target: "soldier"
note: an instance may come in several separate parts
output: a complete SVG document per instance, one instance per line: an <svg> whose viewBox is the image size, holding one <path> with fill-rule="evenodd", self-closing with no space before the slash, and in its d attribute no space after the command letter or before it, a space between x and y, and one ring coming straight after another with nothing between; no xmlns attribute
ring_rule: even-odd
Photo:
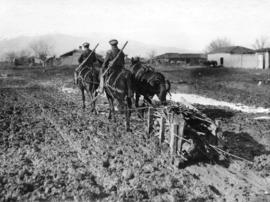
<svg viewBox="0 0 270 202"><path fill-rule="evenodd" d="M84 49L78 60L79 64L80 64L91 54L92 50L89 49L89 45L91 45L87 42L85 42L84 44L83 42L83 47ZM94 52L92 54L87 60L84 64L84 65L82 66L93 67L93 64L96 60L96 56Z"/></svg>
<svg viewBox="0 0 270 202"><path fill-rule="evenodd" d="M104 62L102 66L102 72L103 72L107 69L110 62L111 61L115 58L120 50L117 45L118 45L118 41L115 39L113 39L109 41L110 46L111 44L111 49L107 51L106 56ZM113 66L108 72L110 75L110 72L115 71L119 73L121 72L124 67L125 61L125 55L122 51L118 58L115 62ZM103 92L104 88L104 78L105 77L101 76L100 81L100 87L99 92Z"/></svg>
<svg viewBox="0 0 270 202"><path fill-rule="evenodd" d="M92 54L92 50L89 49L89 45L91 45L87 42L83 43L83 45L84 49L80 56L78 60L79 64L81 64L91 53L91 55L84 63L80 68L78 66L75 70L75 83L79 84L78 83L78 75L80 70L85 67L92 68L95 66L93 65L96 60L96 56L94 51Z"/></svg>

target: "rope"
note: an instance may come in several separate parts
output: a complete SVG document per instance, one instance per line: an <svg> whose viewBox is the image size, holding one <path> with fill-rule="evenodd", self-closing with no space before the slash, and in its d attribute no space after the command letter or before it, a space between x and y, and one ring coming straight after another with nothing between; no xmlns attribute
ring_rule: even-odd
<svg viewBox="0 0 270 202"><path fill-rule="evenodd" d="M226 154L235 158L245 161L249 163L253 164L255 163L246 159L233 154L225 151L213 145L209 144L208 145L214 149Z"/></svg>

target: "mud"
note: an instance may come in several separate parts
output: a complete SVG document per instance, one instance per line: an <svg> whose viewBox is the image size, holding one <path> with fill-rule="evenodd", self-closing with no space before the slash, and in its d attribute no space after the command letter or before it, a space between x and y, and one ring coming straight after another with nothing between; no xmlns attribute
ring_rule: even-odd
<svg viewBox="0 0 270 202"><path fill-rule="evenodd" d="M72 69L59 69L56 76L56 70L47 71L46 73L36 71L24 73L19 72L25 78L20 85L16 83L17 79L0 79L1 88L0 93L0 196L1 201L126 201L266 201L270 200L269 190L270 184L270 160L269 149L270 137L269 133L270 129L269 120L255 120L254 115L215 106L196 105L196 107L213 119L220 120L222 130L226 139L226 151L239 156L253 162L253 163L232 158L227 165L207 162L194 163L183 169L177 168L171 164L168 149L164 144L161 148L155 136L148 138L145 134L145 122L132 115L132 133L125 133L123 115L117 114L117 122L113 122L107 119L108 106L104 97L98 101L98 110L106 112L95 116L87 110L82 111L80 94L72 84ZM75 90L69 91L65 90L71 88Z"/></svg>

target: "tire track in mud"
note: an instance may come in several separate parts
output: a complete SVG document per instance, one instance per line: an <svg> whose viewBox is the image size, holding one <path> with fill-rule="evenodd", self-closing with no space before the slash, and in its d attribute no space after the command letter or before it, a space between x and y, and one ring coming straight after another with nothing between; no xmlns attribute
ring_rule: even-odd
<svg viewBox="0 0 270 202"><path fill-rule="evenodd" d="M114 192L115 188L124 198L140 194L146 194L141 190L147 190L148 196L157 187L161 187L159 183L169 178L185 178L187 185L181 186L186 192L179 197L185 197L191 199L194 194L191 190L199 185L203 187L199 189L197 196L202 196L216 198L223 198L232 201L236 200L243 201L250 200L251 196L249 193L261 194L263 189L260 184L249 181L244 181L246 176L239 172L221 167L217 165L207 165L191 166L183 170L179 170L175 171L166 160L168 156L160 154L154 143L154 139L144 139L140 126L133 126L137 134L125 134L121 129L121 125L111 123L104 121L104 116L91 118L86 116L78 108L73 106L79 100L73 99L71 101L63 98L65 94L58 92L52 92L43 91L39 98L31 93L26 93L24 97L28 97L29 102L35 100L43 110L43 117L51 124L67 143L72 150L77 152L78 157L89 169L91 173L98 177L98 183L106 188L107 192ZM128 180L123 179L123 173L126 171L132 173L133 177ZM59 121L59 117L67 117L64 121ZM74 119L74 125L67 123ZM156 192L162 195L162 189ZM155 186L149 185L155 181ZM85 125L92 126L84 129ZM163 176L159 177L158 175L166 175L167 177ZM76 119L72 116L76 114ZM209 192L208 196L204 193ZM84 143L87 143L85 149ZM154 195L150 198L157 196Z"/></svg>
<svg viewBox="0 0 270 202"><path fill-rule="evenodd" d="M46 121L50 123L54 126L57 131L73 150L77 152L79 158L88 168L94 175L98 177L97 179L100 184L105 186L109 190L114 187L119 183L119 178L121 181L121 172L118 176L114 174L112 178L108 173L107 168L101 168L103 167L107 167L108 161L108 156L107 159L104 159L102 153L104 153L104 148L102 148L102 144L103 146L104 144L102 137L107 135L102 131L97 130L93 130L93 127L89 132L97 133L95 134L99 137L95 137L91 138L96 145L87 144L88 150L82 149L82 141L75 141L75 135L80 136L84 135L84 131L78 132L69 130L67 126L66 128L64 123L59 124L54 117L61 117L61 108L56 110L54 106L49 106L46 100L45 109L42 105L42 100L36 96L32 96L28 94L25 94L24 97L28 99L32 102L37 102L43 112L41 116L45 118ZM53 99L50 94L48 100L52 101ZM49 109L53 109L54 112L50 112ZM57 99L58 103L60 100L58 97ZM99 165L104 164L101 166Z"/></svg>
<svg viewBox="0 0 270 202"><path fill-rule="evenodd" d="M101 178L96 180L101 181L103 185L113 192L118 191L118 197L126 198L132 197L147 198L149 197L146 191L141 186L143 181L148 187L152 187L150 178L151 176L150 172L154 172L153 177L156 173L154 171L160 172L159 169L162 168L164 173L169 173L166 164L160 163L154 166L151 165L152 159L156 156L151 156L152 151L150 146L151 140L144 141L145 139L138 138L132 134L121 133L124 129L124 125L117 125L108 130L108 126L101 122L102 125L92 130L96 130L96 135L95 135L89 139L93 141L94 145L88 144L88 150L94 149L88 157L89 161L95 158L100 160L97 162L91 162L90 171L94 169L98 173L93 173ZM136 179L133 183L133 185L128 185L125 179L125 176L123 180L123 173L128 172L129 168L134 166L134 172L132 168L131 170L135 173L130 175L137 175ZM43 103L35 94L34 97L27 94L25 96L32 101L36 99L39 104ZM68 133L65 128L61 128L61 126L66 124L61 123L59 127L62 132L66 133L66 135L74 135L74 134ZM85 135L84 131L81 131L75 134L81 138ZM44 103L46 110L50 114L52 114L49 109L56 107L51 106L47 106ZM53 116L58 118L61 117L61 113L57 110ZM101 158L103 166L93 169L93 165L100 165ZM53 99L50 92L49 98L45 100L53 101ZM159 187L156 192L162 191L164 189ZM58 103L62 99L56 98ZM46 115L48 119L52 120L52 118ZM49 121L54 123L54 126L56 121ZM157 180L157 185L158 187L159 180ZM162 178L166 177L162 174ZM41 94L44 95L44 90ZM143 175L145 171L146 176ZM150 188L154 190L157 188ZM145 167L145 162L147 162ZM119 199L114 200L118 201Z"/></svg>
<svg viewBox="0 0 270 202"><path fill-rule="evenodd" d="M31 103L25 105L25 111L32 117L28 117L30 120L34 118L36 122L48 127L39 135L43 134L45 139L49 142L43 146L39 146L39 144L34 144L34 148L38 150L33 153L34 156L28 158L32 159L34 167L36 167L32 172L42 172L43 168L48 174L43 172L42 177L50 177L50 173L55 173L52 175L59 175L58 170L59 167L62 176L70 178L60 182L58 183L71 183L67 188L70 186L76 186L75 182L70 180L74 180L74 176L79 175L73 172L74 166L83 169L87 168L87 164L83 166L78 164L74 158L74 152L70 149L70 145L66 144L63 144L63 139L57 134L58 132L53 123L47 119L44 118L39 107L35 108L32 112L30 106L40 106L33 101L33 97L28 94L21 92L15 91L17 92L16 99L23 103ZM77 193L75 187L69 189L68 193L64 190L61 191L65 195L55 196L63 200L68 199L76 200L76 197L82 200L91 200L96 199L104 196L99 196L98 192L102 195L106 195L106 193L102 193L103 188L100 185L96 184L94 174L88 173L89 179L83 180L82 178L82 185L84 182L89 183L99 191L96 191L90 188L88 192L93 190L93 193L87 198L80 198L80 194ZM39 200L47 199L54 195L59 187L54 186L55 182L53 182L49 179L50 180L46 180L40 184L38 189L34 190L34 191L31 197L32 199ZM29 193L27 196L18 196L21 200L29 197ZM11 195L7 195L7 198L15 198ZM53 168L53 166L57 165L57 168ZM86 171L78 171L83 173ZM26 152L30 152L27 149ZM67 165L72 165L71 167Z"/></svg>

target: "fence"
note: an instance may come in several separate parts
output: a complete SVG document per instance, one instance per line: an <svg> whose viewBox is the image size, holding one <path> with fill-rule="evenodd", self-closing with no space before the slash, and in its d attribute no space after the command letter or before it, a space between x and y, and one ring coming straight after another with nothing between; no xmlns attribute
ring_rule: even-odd
<svg viewBox="0 0 270 202"><path fill-rule="evenodd" d="M149 136L153 134L159 138L159 144L164 144L165 143L169 145L172 162L174 161L174 159L179 157L185 159L187 158L183 155L183 151L198 149L195 148L194 136L196 138L199 137L201 143L205 144L206 142L210 144L217 145L218 139L217 134L219 129L218 124L197 110L184 108L179 106L168 106L160 108L149 107L148 110L146 119L147 121L147 131L146 131ZM188 135L192 132L193 136ZM196 144L196 148L198 145ZM182 147L185 146L185 148Z"/></svg>

